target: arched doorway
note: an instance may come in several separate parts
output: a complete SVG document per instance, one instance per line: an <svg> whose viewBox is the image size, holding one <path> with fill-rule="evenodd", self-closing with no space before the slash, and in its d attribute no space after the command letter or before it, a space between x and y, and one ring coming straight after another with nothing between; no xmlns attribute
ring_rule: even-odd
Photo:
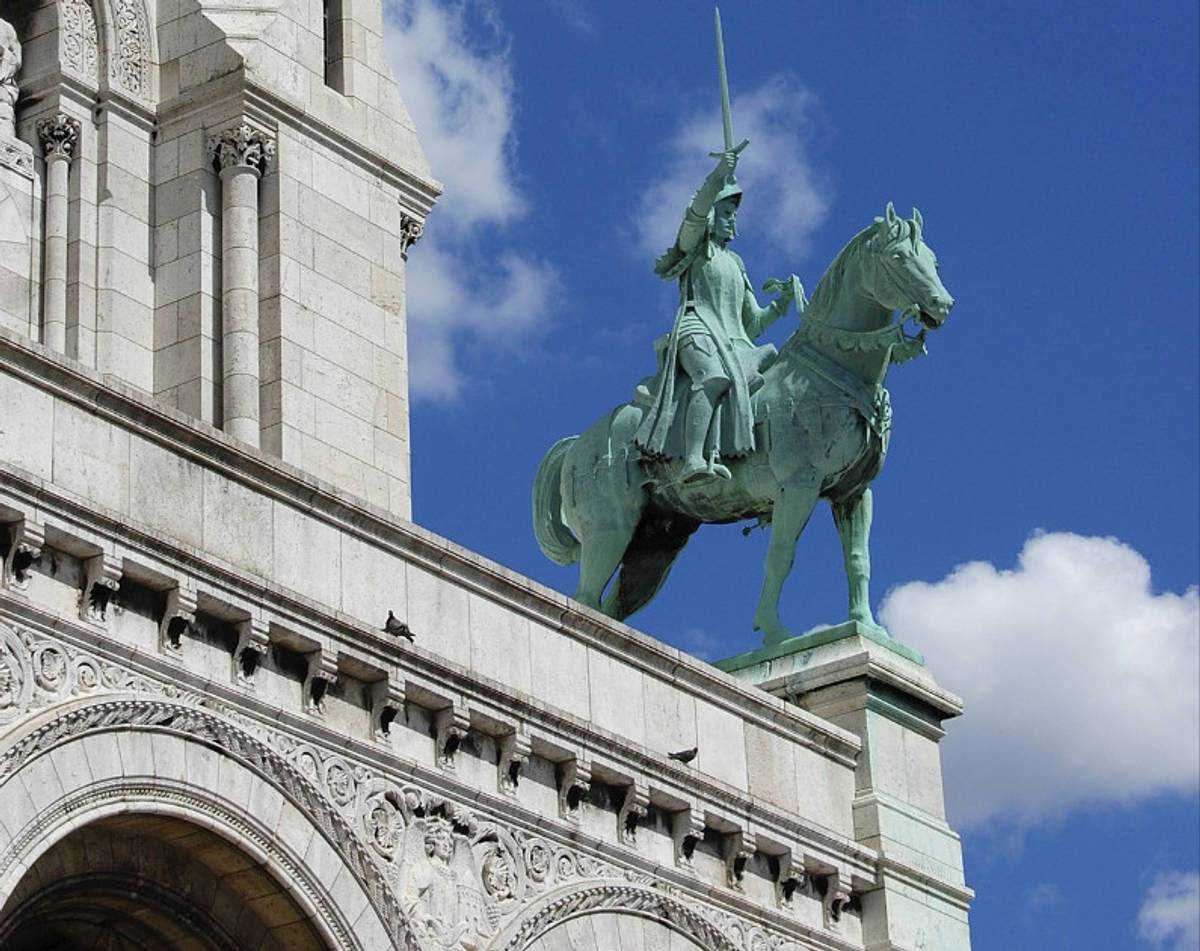
<svg viewBox="0 0 1200 951"><path fill-rule="evenodd" d="M110 816L72 831L40 856L18 884L0 916L0 949L7 951L233 951L249 947L265 951L325 951L327 946L287 890L263 865L215 833L180 819L145 814Z"/></svg>

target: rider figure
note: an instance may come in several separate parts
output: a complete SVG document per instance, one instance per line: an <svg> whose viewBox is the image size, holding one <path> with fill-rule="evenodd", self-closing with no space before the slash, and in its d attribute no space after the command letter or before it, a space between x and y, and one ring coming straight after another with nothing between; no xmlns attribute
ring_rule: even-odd
<svg viewBox="0 0 1200 951"><path fill-rule="evenodd" d="M793 282L771 282L780 288L780 297L765 308L759 307L740 257L727 247L736 234L736 216L743 191L733 175L743 145L723 153L686 211L674 246L657 260L655 271L664 279L679 279L680 302L659 375L653 380L650 407L635 436L639 448L655 459L682 459L682 468L675 482L701 481L716 477L728 479L731 471L716 459L744 456L754 450L752 394L761 384L760 368L776 352L772 345L757 347L752 343L786 310L793 297Z"/></svg>

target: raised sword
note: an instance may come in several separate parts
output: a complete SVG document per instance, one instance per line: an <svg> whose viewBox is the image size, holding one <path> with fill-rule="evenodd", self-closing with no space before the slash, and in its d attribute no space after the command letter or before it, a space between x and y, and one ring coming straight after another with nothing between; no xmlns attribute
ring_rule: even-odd
<svg viewBox="0 0 1200 951"><path fill-rule="evenodd" d="M724 141L724 151L709 153L713 157L720 157L726 152L740 153L748 144L748 139L744 139L735 148L734 144L730 98L721 21L719 7L714 7L718 77L720 92Z"/></svg>

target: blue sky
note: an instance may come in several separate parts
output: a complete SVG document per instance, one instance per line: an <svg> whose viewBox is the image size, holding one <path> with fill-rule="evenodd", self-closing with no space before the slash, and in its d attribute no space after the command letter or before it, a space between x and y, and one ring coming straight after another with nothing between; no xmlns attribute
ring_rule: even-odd
<svg viewBox="0 0 1200 951"><path fill-rule="evenodd" d="M739 172L746 187L737 245L756 283L795 271L810 289L843 243L894 200L901 212L918 205L957 307L923 359L894 369L889 380L896 417L888 463L876 486L873 599L894 634L924 651L935 676L968 703L944 745L948 808L964 839L976 949L1200 948L1200 928L1200 661L1198 657L1198 330L1200 319L1197 7L1194 3L957 4L944 2L834 4L739 2L723 9L736 134L751 138ZM529 483L546 448L619 404L653 367L652 340L670 328L675 291L651 273L720 140L709 3L555 0L494 3L405 0L389 6L389 44L403 94L447 193L410 258L414 503L416 521L561 591L574 590L575 570L555 567L539 553L529 528ZM691 541L658 600L631 621L642 630L710 660L756 646L750 624L767 536L710 526ZM822 507L804 535L783 602L783 619L797 631L844 618L845 587L836 537ZM795 324L790 317L768 334L778 344Z"/></svg>

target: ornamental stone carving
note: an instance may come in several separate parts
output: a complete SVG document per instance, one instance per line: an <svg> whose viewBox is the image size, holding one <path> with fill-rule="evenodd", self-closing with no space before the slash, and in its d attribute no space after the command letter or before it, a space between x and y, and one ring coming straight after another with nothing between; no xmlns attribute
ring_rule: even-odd
<svg viewBox="0 0 1200 951"><path fill-rule="evenodd" d="M132 94L143 99L149 99L151 94L150 81L151 43L149 23L145 6L142 0L111 0L115 48L109 54L109 71L111 80L119 87Z"/></svg>
<svg viewBox="0 0 1200 951"><path fill-rule="evenodd" d="M262 175L275 156L276 148L275 140L269 133L253 128L245 122L209 137L209 152L220 171L232 168L248 168Z"/></svg>
<svg viewBox="0 0 1200 951"><path fill-rule="evenodd" d="M79 121L63 113L58 113L37 123L37 134L46 159L59 157L71 160L77 152L81 130L81 125Z"/></svg>
<svg viewBox="0 0 1200 951"><path fill-rule="evenodd" d="M60 0L60 53L63 67L95 82L99 77L100 43L95 12L89 0Z"/></svg>
<svg viewBox="0 0 1200 951"><path fill-rule="evenodd" d="M402 211L400 225L400 240L402 254L406 260L409 249L423 236L423 221Z"/></svg>

